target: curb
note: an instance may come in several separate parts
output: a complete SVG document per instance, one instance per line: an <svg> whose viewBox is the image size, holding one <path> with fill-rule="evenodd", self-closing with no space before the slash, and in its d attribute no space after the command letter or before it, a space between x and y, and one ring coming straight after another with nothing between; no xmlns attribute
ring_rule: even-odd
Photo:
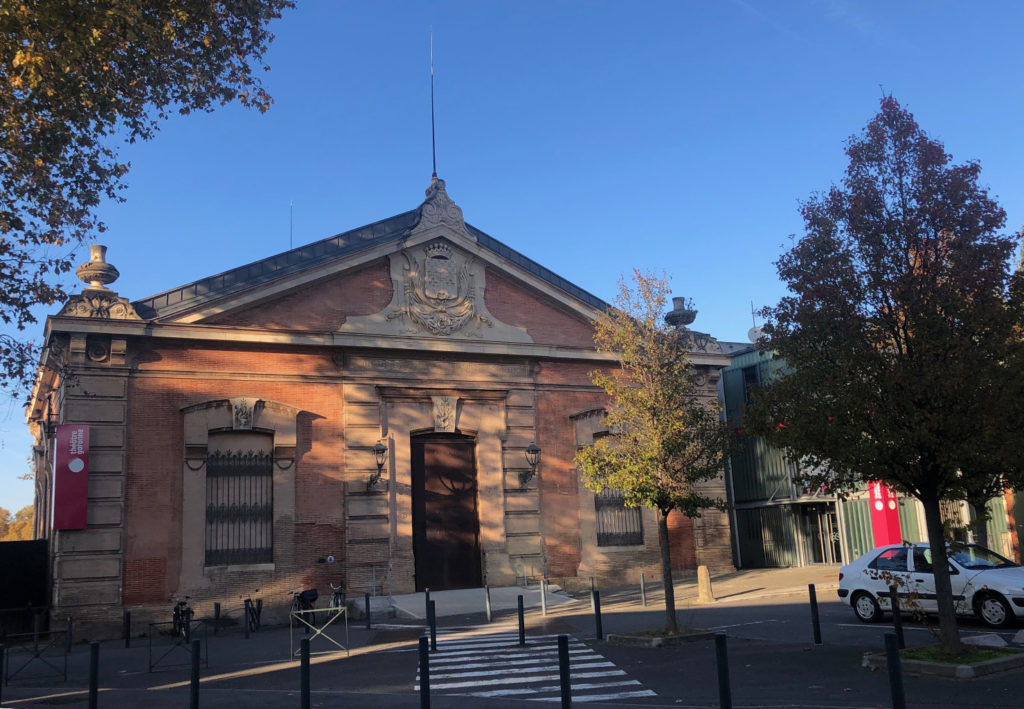
<svg viewBox="0 0 1024 709"><path fill-rule="evenodd" d="M972 664L959 664L931 662L919 660L901 660L900 664L904 673L919 676L933 676L960 679L973 679L997 673L1018 669L1024 667L1024 651L1013 656L992 659ZM887 669L887 656L883 653L870 653L863 656L862 667L874 670Z"/></svg>

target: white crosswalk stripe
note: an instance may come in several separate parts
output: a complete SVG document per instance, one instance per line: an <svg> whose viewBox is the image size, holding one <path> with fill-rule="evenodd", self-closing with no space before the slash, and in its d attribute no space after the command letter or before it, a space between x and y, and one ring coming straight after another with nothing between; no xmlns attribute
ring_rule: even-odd
<svg viewBox="0 0 1024 709"><path fill-rule="evenodd" d="M430 693L465 695L487 698L505 697L543 701L560 701L560 695L557 635L529 636L525 646L518 646L518 631L503 631L478 634L449 631L437 637L437 651L429 653ZM573 702L593 702L628 698L656 696L654 692L643 687L639 681L630 678L611 662L580 641L569 637L570 674ZM420 675L417 671L415 691L419 690Z"/></svg>

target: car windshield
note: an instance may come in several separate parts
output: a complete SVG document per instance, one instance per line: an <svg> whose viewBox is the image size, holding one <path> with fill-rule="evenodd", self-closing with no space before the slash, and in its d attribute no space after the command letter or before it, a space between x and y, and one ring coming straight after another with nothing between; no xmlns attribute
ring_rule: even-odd
<svg viewBox="0 0 1024 709"><path fill-rule="evenodd" d="M965 569L976 570L995 568L1017 567L1019 565L986 548L972 544L964 545L962 543L948 546L947 555Z"/></svg>

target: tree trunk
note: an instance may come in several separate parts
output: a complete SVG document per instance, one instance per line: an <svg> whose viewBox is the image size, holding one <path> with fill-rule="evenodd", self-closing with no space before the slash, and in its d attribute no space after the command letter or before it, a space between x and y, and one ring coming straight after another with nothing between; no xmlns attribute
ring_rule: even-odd
<svg viewBox="0 0 1024 709"><path fill-rule="evenodd" d="M669 632L676 632L678 627L675 608L674 587L672 575L672 570L667 518L670 511L659 510L660 514L658 525L665 602L666 620L665 630Z"/></svg>
<svg viewBox="0 0 1024 709"><path fill-rule="evenodd" d="M940 641L943 652L953 655L963 650L956 621L952 595L952 590L947 559L946 542L944 535L939 500L937 494L923 495L921 501L924 508L925 519L932 556L939 625Z"/></svg>

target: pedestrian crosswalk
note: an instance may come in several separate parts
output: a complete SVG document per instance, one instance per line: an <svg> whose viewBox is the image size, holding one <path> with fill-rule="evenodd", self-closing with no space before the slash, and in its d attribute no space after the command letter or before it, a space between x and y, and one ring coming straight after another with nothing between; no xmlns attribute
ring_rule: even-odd
<svg viewBox="0 0 1024 709"><path fill-rule="evenodd" d="M437 637L437 649L429 655L429 682L431 694L466 695L487 698L515 698L542 701L561 701L557 635L530 636L523 647L518 644L518 631L478 634L448 632ZM569 637L569 650L572 697L574 702L592 702L628 698L657 696L604 657L575 638ZM420 674L417 670L415 690L419 690Z"/></svg>

